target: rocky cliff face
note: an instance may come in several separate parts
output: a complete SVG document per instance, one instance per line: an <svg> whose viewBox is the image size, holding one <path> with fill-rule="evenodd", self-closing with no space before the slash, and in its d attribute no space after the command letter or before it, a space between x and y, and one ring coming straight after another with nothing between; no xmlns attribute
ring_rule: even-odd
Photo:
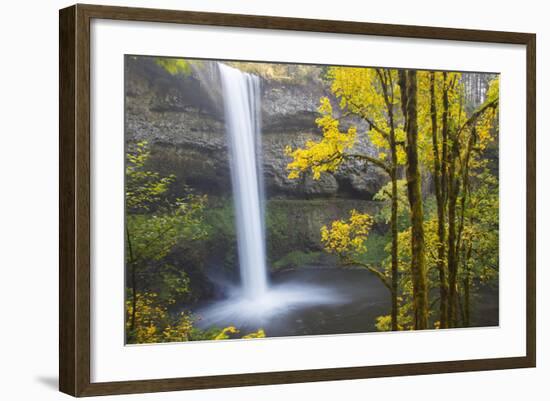
<svg viewBox="0 0 550 401"><path fill-rule="evenodd" d="M195 65L189 75L172 75L156 64L152 58L127 58L125 76L126 122L126 139L128 143L147 140L151 147L151 162L156 170L166 174L174 174L178 177L174 191L188 184L206 193L219 195L228 194L231 190L221 91L215 63L206 61ZM284 149L288 144L294 148L304 145L307 140L318 140L322 135L315 123L320 96L331 96L320 78L320 69L313 68L311 77L295 82L262 78L262 155L266 189L269 197L286 198L335 197L369 199L385 181L385 177L375 168L357 163L349 163L334 174L325 174L321 179L316 181L307 176L297 180L288 180L286 166L289 160L284 154ZM359 133L365 133L367 128L362 121L343 120L343 128L351 124L357 125ZM360 150L372 154L373 150L367 140L361 140Z"/></svg>

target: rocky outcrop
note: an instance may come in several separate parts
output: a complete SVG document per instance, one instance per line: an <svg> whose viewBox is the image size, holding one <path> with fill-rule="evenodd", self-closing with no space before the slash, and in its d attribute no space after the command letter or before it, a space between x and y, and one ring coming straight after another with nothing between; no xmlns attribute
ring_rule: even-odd
<svg viewBox="0 0 550 401"><path fill-rule="evenodd" d="M139 57L130 57L126 59L125 89L126 109L125 122L127 143L148 140L151 147L151 162L156 170L164 174L174 174L178 177L173 189L176 193L186 185L190 185L201 191L218 195L227 193L231 190L221 93L216 67L213 62L202 62L195 65L190 75L172 75L156 64L153 58ZM298 83L262 78L262 154L266 191L270 197L302 198L319 197L344 197L368 199L379 189L386 179L378 169L357 162L346 164L333 174L325 174L319 181L307 176L297 180L288 180L286 166L290 160L283 154L286 146L301 147L309 140L320 140L321 133L315 123L319 98L329 94L317 71L315 75ZM358 126L358 132L365 132L367 128L362 121L344 120L343 127L352 124ZM374 153L367 139L359 144L361 152Z"/></svg>

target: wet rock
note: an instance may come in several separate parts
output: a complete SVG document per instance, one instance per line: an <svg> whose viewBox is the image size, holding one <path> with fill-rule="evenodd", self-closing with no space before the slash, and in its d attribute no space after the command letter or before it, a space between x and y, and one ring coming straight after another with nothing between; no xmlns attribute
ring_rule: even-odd
<svg viewBox="0 0 550 401"><path fill-rule="evenodd" d="M137 58L128 62L126 66L126 98L125 133L127 142L148 141L151 148L151 161L159 172L177 175L175 192L186 185L192 185L202 191L218 195L230 193L230 175L220 86L215 64L211 62L202 62L200 68L195 68L190 76L173 76L155 63L153 59ZM286 167L290 160L283 151L288 144L293 148L302 147L309 140L320 140L322 135L315 122L319 98L328 95L320 82L313 77L298 83L281 82L262 78L262 159L266 189L269 196L300 198L335 196L370 199L387 179L378 169L358 161L347 162L334 174L324 174L319 181L307 176L293 181L289 179ZM360 136L368 129L362 120L343 119L341 129L347 129L351 124L356 125ZM358 143L356 151L375 153L369 141L366 137Z"/></svg>

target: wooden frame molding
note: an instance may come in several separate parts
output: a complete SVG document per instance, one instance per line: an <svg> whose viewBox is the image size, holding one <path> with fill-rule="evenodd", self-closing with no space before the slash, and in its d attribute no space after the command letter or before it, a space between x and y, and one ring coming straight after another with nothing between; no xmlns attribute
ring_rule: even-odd
<svg viewBox="0 0 550 401"><path fill-rule="evenodd" d="M536 187L536 34L381 24L228 14L86 5L79 4L60 10L59 18L60 95L59 112L60 134L59 208L60 228L59 359L59 391L75 396L86 396L242 386L366 378L533 367L536 363ZM526 274L527 292L526 356L520 357L342 368L338 368L182 378L94 383L90 382L90 108L90 22L92 18L106 19L285 30L450 40L517 44L526 46L527 86L527 159Z"/></svg>

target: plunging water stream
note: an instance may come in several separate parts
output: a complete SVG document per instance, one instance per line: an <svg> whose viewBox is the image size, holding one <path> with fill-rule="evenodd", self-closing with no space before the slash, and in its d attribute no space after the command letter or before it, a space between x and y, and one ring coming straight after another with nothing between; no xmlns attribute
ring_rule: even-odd
<svg viewBox="0 0 550 401"><path fill-rule="evenodd" d="M226 299L208 305L197 312L202 317L199 323L201 327L232 325L243 327L255 327L264 326L276 315L281 319L283 315L292 316L291 311L298 311L313 305L347 303L348 297L328 285L321 285L302 279L269 283L266 259L264 201L261 154L261 120L260 81L257 76L246 73L218 62L223 98L228 143L236 227L241 281L240 288L231 288Z"/></svg>
<svg viewBox="0 0 550 401"><path fill-rule="evenodd" d="M223 64L219 64L220 77L222 84L224 108L230 153L230 163L238 242L238 250L243 293L248 297L254 299L261 297L267 290L267 273L265 249L265 237L263 209L262 176L260 160L261 148L261 132L259 100L260 96L260 82L258 76L247 74Z"/></svg>

